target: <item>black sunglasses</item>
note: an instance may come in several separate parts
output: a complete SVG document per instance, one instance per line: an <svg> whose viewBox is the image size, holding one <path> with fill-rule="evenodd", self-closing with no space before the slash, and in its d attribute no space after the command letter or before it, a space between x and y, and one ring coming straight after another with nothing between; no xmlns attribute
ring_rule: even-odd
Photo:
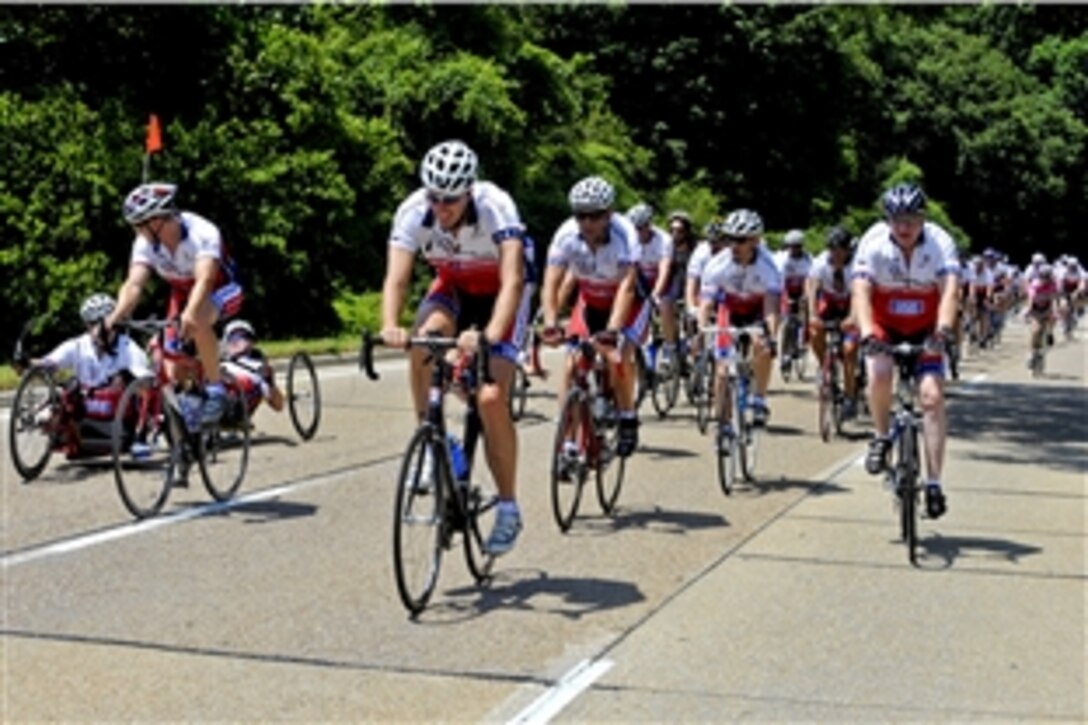
<svg viewBox="0 0 1088 725"><path fill-rule="evenodd" d="M443 195L433 192L429 192L425 195L429 203L434 204L449 205L455 203L463 198L464 194Z"/></svg>
<svg viewBox="0 0 1088 725"><path fill-rule="evenodd" d="M580 221L587 220L598 220L604 217L607 211L601 210L590 212L578 212L575 214L575 218Z"/></svg>

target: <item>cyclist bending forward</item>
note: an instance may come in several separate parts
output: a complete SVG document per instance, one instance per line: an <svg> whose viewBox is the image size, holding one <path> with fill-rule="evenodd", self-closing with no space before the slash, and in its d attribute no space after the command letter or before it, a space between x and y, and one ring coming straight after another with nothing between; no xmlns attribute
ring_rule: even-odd
<svg viewBox="0 0 1088 725"><path fill-rule="evenodd" d="M875 223L863 236L854 263L853 297L862 339L868 343L873 340L892 345L905 341L918 345L937 336L951 342L958 301L958 259L953 240L943 228L925 220L925 196L920 188L912 184L899 184L886 191L882 201L888 220ZM943 390L943 358L938 348L919 356L917 371L919 396L922 409L926 465L929 478L925 489L927 515L938 519L946 510L946 499L940 484L947 427ZM888 354L882 352L868 356L869 398L875 432L864 463L871 476L883 472L891 443L889 435L893 377L892 360Z"/></svg>
<svg viewBox="0 0 1088 725"><path fill-rule="evenodd" d="M612 382L619 414L617 453L624 457L632 455L638 445L638 421L635 409L635 373L634 352L646 329L650 306L636 300L638 250L637 231L625 216L613 212L615 192L611 184L599 177L587 177L576 184L568 195L574 216L563 223L555 233L548 252L542 301L544 316L543 342L553 347L561 341L562 333L557 326L560 286L569 270L578 282L578 298L569 320L568 335L586 338L599 332L608 331L615 333L620 357L620 375ZM559 391L560 407L564 403L573 373L573 359L568 357Z"/></svg>
<svg viewBox="0 0 1088 725"><path fill-rule="evenodd" d="M857 328L851 316L851 301L850 282L852 270L851 258L852 252L850 234L840 226L835 226L828 232L826 240L827 248L813 263L806 285L811 334L811 350L821 365L826 351L825 325L831 322L838 322L843 336L843 384L845 396L844 417L848 419L855 417L857 409L856 370L858 359Z"/></svg>
<svg viewBox="0 0 1088 725"><path fill-rule="evenodd" d="M167 340L168 352L177 351L181 340L194 340L205 381L206 398L201 415L202 424L216 423L225 411L227 400L218 365L218 340L213 327L217 320L231 317L239 311L243 300L242 288L235 280L236 272L217 227L205 218L191 212L178 210L174 203L177 187L171 184L155 182L142 185L133 190L124 201L123 216L136 232L127 278L120 288L116 309L106 318L107 331L129 316L138 304L145 285L153 270L171 286L166 316L171 319L180 315L180 336L171 330ZM166 362L168 378L174 380L176 371L168 356Z"/></svg>
<svg viewBox="0 0 1088 725"><path fill-rule="evenodd" d="M391 231L382 300L383 340L386 345L406 346L409 333L397 323L408 292L415 255L420 249L437 274L416 315L412 330L421 335L432 331L444 336L459 335L459 347L463 354L475 353L478 329L482 329L491 349L490 374L496 383L479 386L477 401L486 447L486 457L499 492L496 521L484 546L490 555L506 554L514 545L522 526L516 495L517 436L507 403L518 354L516 345L528 305L522 305L524 274L524 229L513 201L506 192L491 182L477 181L477 155L464 143L453 139L432 147L422 161L421 174L423 185L398 207ZM417 418L422 421L426 415L430 370L424 349L412 349L410 358L411 390Z"/></svg>

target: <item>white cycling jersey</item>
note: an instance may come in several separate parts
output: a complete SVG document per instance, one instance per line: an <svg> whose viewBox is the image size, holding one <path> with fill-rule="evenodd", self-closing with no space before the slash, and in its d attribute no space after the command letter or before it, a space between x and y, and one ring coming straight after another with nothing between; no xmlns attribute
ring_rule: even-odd
<svg viewBox="0 0 1088 725"><path fill-rule="evenodd" d="M830 252L825 250L814 259L808 277L816 281L816 290L818 294L828 299L830 303L840 306L849 302L853 261L846 261L838 275L831 260Z"/></svg>
<svg viewBox="0 0 1088 725"><path fill-rule="evenodd" d="M990 269L984 265L980 266L973 264L969 264L963 269L962 282L966 284L974 284L976 287L989 288L994 285L994 277Z"/></svg>
<svg viewBox="0 0 1088 725"><path fill-rule="evenodd" d="M579 283L580 294L587 306L598 309L610 309L619 286L631 265L637 265L641 256L636 229L624 215L613 212L609 226L607 243L595 250L580 235L578 224L575 218L569 218L557 230L549 247L547 258L547 265L572 270Z"/></svg>
<svg viewBox="0 0 1088 725"><path fill-rule="evenodd" d="M524 228L513 200L505 191L490 182L480 181L473 185L465 221L455 234L440 228L427 198L427 190L421 187L402 203L395 214L388 245L414 253L421 250L425 259L443 280L470 295L496 294L500 288L499 271L499 245L509 240L522 240Z"/></svg>
<svg viewBox="0 0 1088 725"><path fill-rule="evenodd" d="M705 268L701 281L701 295L703 299L715 299L726 306L731 313L741 315L753 314L762 309L767 294L780 294L782 289L781 274L769 252L765 248L757 246L753 261L745 265L735 259L731 248L727 248L712 257Z"/></svg>
<svg viewBox="0 0 1088 725"><path fill-rule="evenodd" d="M117 339L114 354L99 354L93 339L88 332L62 343L43 358L46 363L57 368L72 372L83 388L99 387L107 384L116 374L127 370L136 378L149 377L153 374L146 353L138 344L125 334L120 334Z"/></svg>
<svg viewBox="0 0 1088 725"><path fill-rule="evenodd" d="M691 278L701 279L706 266L709 261L716 253L713 249L709 241L703 240L698 243L690 256L687 268L687 276ZM729 247L723 246L718 252L723 251Z"/></svg>
<svg viewBox="0 0 1088 725"><path fill-rule="evenodd" d="M640 258L638 264L642 274L651 284L657 280L661 259L672 259L674 252L673 242L671 236L659 227L653 226L651 230L651 238L645 245L638 240Z"/></svg>
<svg viewBox="0 0 1088 725"><path fill-rule="evenodd" d="M784 288L791 297L796 297L803 292L805 279L809 276L812 266L812 257L805 251L798 257L793 257L788 250L783 249L774 254L774 261L782 277Z"/></svg>
<svg viewBox="0 0 1088 725"><path fill-rule="evenodd" d="M141 235L136 235L133 245L129 264L140 264L150 267L172 286L188 286L194 281L197 259L210 258L223 263L226 258L219 229L209 220L192 212L184 211L179 213L182 235L181 241L173 253L163 244L156 244Z"/></svg>

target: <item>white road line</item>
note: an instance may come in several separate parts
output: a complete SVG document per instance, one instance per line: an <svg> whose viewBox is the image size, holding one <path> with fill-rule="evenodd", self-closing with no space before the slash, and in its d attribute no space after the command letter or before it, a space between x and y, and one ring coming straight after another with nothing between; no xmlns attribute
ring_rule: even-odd
<svg viewBox="0 0 1088 725"><path fill-rule="evenodd" d="M983 374L978 374L972 377L968 382L969 385L973 385L978 384L985 381L989 378L989 374L981 373Z"/></svg>
<svg viewBox="0 0 1088 725"><path fill-rule="evenodd" d="M611 669L614 663L609 660L583 660L550 688L508 722L512 725L543 725L547 723L580 694L587 689L598 679Z"/></svg>
<svg viewBox="0 0 1088 725"><path fill-rule="evenodd" d="M0 570L6 570L17 566L57 555L69 553L117 540L149 532L155 529L211 514L223 512L250 503L272 499L302 489L334 482L355 474L356 470L351 470L318 476L259 491L224 502L211 503L154 518L118 526L82 536L20 551L0 557Z"/></svg>

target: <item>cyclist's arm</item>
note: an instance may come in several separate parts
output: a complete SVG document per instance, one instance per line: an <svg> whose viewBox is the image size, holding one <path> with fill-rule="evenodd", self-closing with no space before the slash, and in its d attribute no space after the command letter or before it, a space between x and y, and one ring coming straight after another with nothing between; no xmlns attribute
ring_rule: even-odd
<svg viewBox="0 0 1088 725"><path fill-rule="evenodd" d="M958 293L958 276L952 272L942 276L939 283L941 296L938 312L938 329L954 329L959 300Z"/></svg>
<svg viewBox="0 0 1088 725"><path fill-rule="evenodd" d="M137 263L130 265L127 278L119 290L117 304L114 310L108 317L106 321L106 326L111 329L120 321L128 318L139 303L143 289L150 277L151 269L146 265Z"/></svg>
<svg viewBox="0 0 1088 725"><path fill-rule="evenodd" d="M699 310L701 306L699 297L701 285L701 278L697 276L688 275L685 284L685 299L688 309L695 310Z"/></svg>
<svg viewBox="0 0 1088 725"><path fill-rule="evenodd" d="M768 333L772 336L772 339L777 337L779 325L780 293L768 291L764 297L764 319L768 329Z"/></svg>
<svg viewBox="0 0 1088 725"><path fill-rule="evenodd" d="M862 277L853 279L852 290L853 309L862 339L873 334L873 320L871 296L872 286L870 281Z"/></svg>
<svg viewBox="0 0 1088 725"><path fill-rule="evenodd" d="M805 281L805 293L808 303L809 319L813 320L817 319L817 298L820 287L820 282L817 278L809 276Z"/></svg>
<svg viewBox="0 0 1088 725"><path fill-rule="evenodd" d="M637 268L636 264L631 264L627 269L624 277L617 289L616 296L612 306L608 327L613 330L622 330L629 315L636 290Z"/></svg>
<svg viewBox="0 0 1088 725"><path fill-rule="evenodd" d="M499 248L500 262L499 274L500 278L500 289L494 304L492 315L485 332L486 338L490 341L499 341L513 325L521 299L524 282L524 245L521 239L516 237L502 241Z"/></svg>
<svg viewBox="0 0 1088 725"><path fill-rule="evenodd" d="M557 323L560 300L560 286L566 287L566 267L550 264L546 266L541 298L543 314L544 327L554 327Z"/></svg>
<svg viewBox="0 0 1088 725"><path fill-rule="evenodd" d="M382 305L382 324L383 330L390 330L398 327L398 320L408 293L414 259L414 252L391 244L388 248L387 263L387 270L383 284Z"/></svg>
<svg viewBox="0 0 1088 725"><path fill-rule="evenodd" d="M652 294L653 298L657 299L661 297L665 290L667 285L671 282L670 278L671 274L672 261L670 256L663 256L659 263L658 270L658 274Z"/></svg>

